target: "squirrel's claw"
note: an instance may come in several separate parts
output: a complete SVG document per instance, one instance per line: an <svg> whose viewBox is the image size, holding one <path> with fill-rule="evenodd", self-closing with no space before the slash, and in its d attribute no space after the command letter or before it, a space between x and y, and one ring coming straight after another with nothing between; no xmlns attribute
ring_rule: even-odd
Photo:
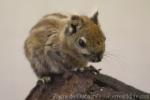
<svg viewBox="0 0 150 100"><path fill-rule="evenodd" d="M94 75L95 73L95 75L99 74L102 69L97 69L91 65L87 67L87 68L88 71L92 71Z"/></svg>

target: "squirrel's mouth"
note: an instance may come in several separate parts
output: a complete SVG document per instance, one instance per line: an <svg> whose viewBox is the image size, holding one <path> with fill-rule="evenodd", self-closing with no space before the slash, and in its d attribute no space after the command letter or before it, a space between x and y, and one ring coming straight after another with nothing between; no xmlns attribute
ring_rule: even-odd
<svg viewBox="0 0 150 100"><path fill-rule="evenodd" d="M91 55L83 54L83 55L88 61L93 62L100 62L103 58L103 54Z"/></svg>

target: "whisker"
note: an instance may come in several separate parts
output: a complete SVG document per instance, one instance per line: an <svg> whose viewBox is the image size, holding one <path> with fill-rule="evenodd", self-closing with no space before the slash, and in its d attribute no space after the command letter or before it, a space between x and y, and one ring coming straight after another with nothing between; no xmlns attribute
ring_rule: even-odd
<svg viewBox="0 0 150 100"><path fill-rule="evenodd" d="M128 65L126 61L126 59L123 59L126 57L122 57L115 54L109 53L111 52L106 51L104 54L104 58L103 59L106 63L117 64L117 66L124 66L124 67Z"/></svg>

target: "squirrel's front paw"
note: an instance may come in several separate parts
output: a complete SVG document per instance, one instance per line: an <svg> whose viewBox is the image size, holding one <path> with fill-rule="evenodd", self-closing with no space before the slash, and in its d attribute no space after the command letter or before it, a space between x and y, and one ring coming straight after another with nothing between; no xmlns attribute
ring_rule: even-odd
<svg viewBox="0 0 150 100"><path fill-rule="evenodd" d="M86 70L91 72L96 75L99 74L102 69L97 69L93 66L91 65L87 67Z"/></svg>
<svg viewBox="0 0 150 100"><path fill-rule="evenodd" d="M49 76L46 76L42 77L38 80L40 81L44 84L51 82L51 77Z"/></svg>

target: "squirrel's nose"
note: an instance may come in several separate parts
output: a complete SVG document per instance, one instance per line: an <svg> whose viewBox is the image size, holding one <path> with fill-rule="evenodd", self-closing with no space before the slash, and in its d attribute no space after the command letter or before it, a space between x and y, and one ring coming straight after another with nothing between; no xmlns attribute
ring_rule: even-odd
<svg viewBox="0 0 150 100"><path fill-rule="evenodd" d="M97 54L97 60L100 61L102 60L103 56L103 52L101 52Z"/></svg>
<svg viewBox="0 0 150 100"><path fill-rule="evenodd" d="M93 62L98 62L102 60L103 56L103 52L101 51L102 52L94 53L94 57Z"/></svg>

